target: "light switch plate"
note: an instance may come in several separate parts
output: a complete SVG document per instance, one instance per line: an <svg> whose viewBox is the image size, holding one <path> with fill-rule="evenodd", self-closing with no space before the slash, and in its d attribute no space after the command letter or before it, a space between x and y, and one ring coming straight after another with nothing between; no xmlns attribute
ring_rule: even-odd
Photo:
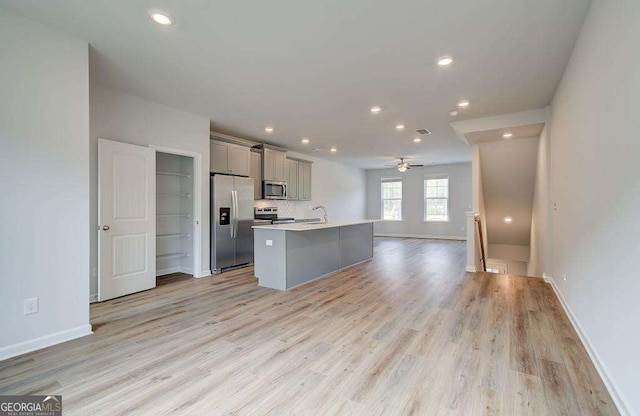
<svg viewBox="0 0 640 416"><path fill-rule="evenodd" d="M266 240L266 246L273 246L273 240Z"/></svg>

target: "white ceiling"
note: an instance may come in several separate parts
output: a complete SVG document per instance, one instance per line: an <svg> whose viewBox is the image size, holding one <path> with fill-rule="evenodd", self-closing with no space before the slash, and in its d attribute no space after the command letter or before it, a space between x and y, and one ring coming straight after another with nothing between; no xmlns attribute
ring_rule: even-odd
<svg viewBox="0 0 640 416"><path fill-rule="evenodd" d="M530 241L531 222L538 148L538 137L497 141L480 144L480 161L487 231L487 239L490 244L503 244L528 246ZM513 221L509 224L504 222L504 217L511 217Z"/></svg>
<svg viewBox="0 0 640 416"><path fill-rule="evenodd" d="M209 117L216 130L281 145L308 154L313 147L338 146L337 154L319 153L315 155L366 168L381 168L393 158L407 155L415 163L445 163L471 160L469 147L455 137L448 114L462 98L471 100L471 108L461 111L460 120L540 108L549 105L571 52L588 7L589 0L545 0L373 1L369 0L323 1L275 0L254 2L195 0L177 2L168 0L0 0L0 5L90 41L91 81L150 100ZM172 14L177 24L162 28L148 19L149 9L162 9ZM415 129L424 127L434 132L419 144L412 143ZM441 55L452 55L456 61L451 68L438 68L435 62ZM375 117L368 110L374 104L384 109ZM264 132L265 125L273 125L277 131L271 136ZM394 130L399 121L408 126L404 132ZM302 136L312 139L308 147L299 144Z"/></svg>

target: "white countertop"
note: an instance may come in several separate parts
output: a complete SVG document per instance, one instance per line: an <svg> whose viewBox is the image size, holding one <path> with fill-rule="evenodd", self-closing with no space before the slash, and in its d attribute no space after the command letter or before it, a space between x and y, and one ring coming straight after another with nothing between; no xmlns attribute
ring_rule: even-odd
<svg viewBox="0 0 640 416"><path fill-rule="evenodd" d="M342 221L331 221L328 223L297 223L279 224L265 225L251 226L255 229L265 229L287 231L308 231L354 225L378 222L379 220L374 220L362 219L364 220Z"/></svg>

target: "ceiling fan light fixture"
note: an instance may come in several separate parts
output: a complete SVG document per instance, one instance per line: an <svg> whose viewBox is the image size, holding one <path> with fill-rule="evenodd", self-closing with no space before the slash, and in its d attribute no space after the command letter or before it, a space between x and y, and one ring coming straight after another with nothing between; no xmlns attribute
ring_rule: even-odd
<svg viewBox="0 0 640 416"><path fill-rule="evenodd" d="M407 171L408 167L408 165L405 161L405 163L399 163L397 168L399 172L403 172Z"/></svg>

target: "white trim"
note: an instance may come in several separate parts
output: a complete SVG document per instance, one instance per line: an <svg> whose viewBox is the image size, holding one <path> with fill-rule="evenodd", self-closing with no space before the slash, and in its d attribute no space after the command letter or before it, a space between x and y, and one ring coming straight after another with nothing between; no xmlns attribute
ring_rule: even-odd
<svg viewBox="0 0 640 416"><path fill-rule="evenodd" d="M193 250L193 266L192 270L201 270L202 264L202 178L203 174L202 157L201 153L150 144L149 147L154 149L158 152L173 154L183 156L192 157L194 161L193 172Z"/></svg>
<svg viewBox="0 0 640 416"><path fill-rule="evenodd" d="M631 406L619 390L618 386L614 381L603 362L599 357L595 349L573 313L567 303L551 276L544 275L545 280L549 283L560 302L574 329L578 335L598 373L614 402L621 415L625 416L629 416L633 415Z"/></svg>
<svg viewBox="0 0 640 416"><path fill-rule="evenodd" d="M489 266L498 266L498 269L501 265L505 272L501 274L509 274L508 265L508 263L504 263L493 261L489 259L485 259L486 263L486 270L495 268Z"/></svg>
<svg viewBox="0 0 640 416"><path fill-rule="evenodd" d="M181 267L177 266L173 266L175 267L171 267L163 269L157 269L156 272L156 277L158 277L170 274L181 272Z"/></svg>
<svg viewBox="0 0 640 416"><path fill-rule="evenodd" d="M425 174L423 181L423 222L427 223L450 222L450 214L449 195L450 189L449 174ZM428 201L431 200L447 200L447 206L446 219L428 219L427 215ZM447 179L447 197L427 197L427 181L434 180L438 180L441 179Z"/></svg>
<svg viewBox="0 0 640 416"><path fill-rule="evenodd" d="M82 326L77 327L47 335L37 338L0 348L0 361L24 354L50 346L58 344L88 335L93 334L91 325L87 324Z"/></svg>
<svg viewBox="0 0 640 416"><path fill-rule="evenodd" d="M476 268L471 266L467 266L465 270L467 271L465 272L475 272L477 271Z"/></svg>
<svg viewBox="0 0 640 416"><path fill-rule="evenodd" d="M202 270L199 275L194 275L194 277L198 278L207 277L212 275L211 270Z"/></svg>
<svg viewBox="0 0 640 416"><path fill-rule="evenodd" d="M168 268L159 270L156 271L156 277L159 277L175 273L181 273L191 275L195 277L192 269L186 267L178 266Z"/></svg>
<svg viewBox="0 0 640 416"><path fill-rule="evenodd" d="M93 303L98 302L98 294L96 293L94 293L90 295L90 303Z"/></svg>
<svg viewBox="0 0 640 416"><path fill-rule="evenodd" d="M546 283L550 283L554 280L553 279L551 275L547 275L544 271L542 274L542 277Z"/></svg>
<svg viewBox="0 0 640 416"><path fill-rule="evenodd" d="M406 238L429 239L451 240L462 241L466 241L466 237L456 236L445 236L427 235L405 234L396 234L378 233L374 233L374 237L381 237L402 238Z"/></svg>

